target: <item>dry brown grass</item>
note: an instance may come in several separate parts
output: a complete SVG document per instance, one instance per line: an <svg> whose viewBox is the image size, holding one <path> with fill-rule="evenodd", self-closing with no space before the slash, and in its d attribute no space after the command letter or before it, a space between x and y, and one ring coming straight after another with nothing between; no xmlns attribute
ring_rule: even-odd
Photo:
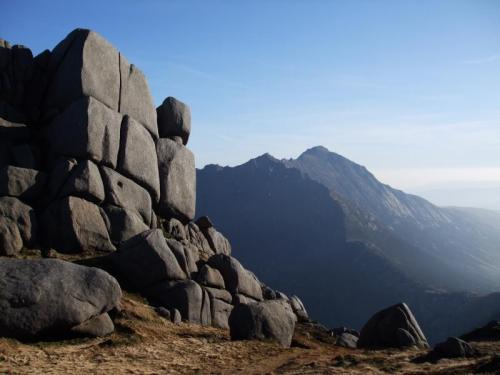
<svg viewBox="0 0 500 375"><path fill-rule="evenodd" d="M225 330L183 323L176 325L160 317L138 297L126 293L123 299L123 310L116 322L117 331L108 337L92 339L77 339L55 342L22 343L9 339L0 339L0 373L13 374L283 374L449 374L471 373L481 363L487 362L492 355L486 355L478 359L442 360L437 363L413 363L414 359L425 354L421 351L366 351L341 348L316 340L306 333L304 328L299 329L294 340L296 346L286 350L273 343L250 341L231 342ZM490 343L482 348L491 352L500 349L495 343Z"/></svg>

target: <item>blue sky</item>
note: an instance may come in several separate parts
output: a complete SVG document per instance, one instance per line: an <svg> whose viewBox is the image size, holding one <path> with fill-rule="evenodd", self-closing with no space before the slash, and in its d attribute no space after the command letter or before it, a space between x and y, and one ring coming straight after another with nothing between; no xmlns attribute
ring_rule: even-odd
<svg viewBox="0 0 500 375"><path fill-rule="evenodd" d="M167 96L176 96L192 107L193 129L189 146L195 153L199 168L208 163L236 165L265 152L280 158L295 157L309 147L320 144L366 166L384 181L410 191L420 191L433 188L500 187L500 2L479 0L461 1L367 1L274 0L258 1L171 1L149 0L97 1L48 1L0 0L2 12L0 36L12 42L27 45L36 53L53 46L75 27L86 27L98 31L146 73L157 105Z"/></svg>

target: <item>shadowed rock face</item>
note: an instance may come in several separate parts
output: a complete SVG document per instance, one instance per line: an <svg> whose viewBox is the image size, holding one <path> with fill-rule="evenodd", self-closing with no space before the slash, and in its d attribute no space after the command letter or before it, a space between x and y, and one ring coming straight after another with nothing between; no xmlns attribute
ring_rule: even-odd
<svg viewBox="0 0 500 375"><path fill-rule="evenodd" d="M470 344L465 341L455 337L449 337L445 342L439 343L434 348L429 354L429 356L433 356L439 358L448 358L471 357L478 353Z"/></svg>
<svg viewBox="0 0 500 375"><path fill-rule="evenodd" d="M72 197L67 197L61 200L52 202L50 206L45 210L42 219L42 227L45 238L45 243L65 253L80 253L86 251L104 251L108 252L116 250L111 241L107 229L106 224L100 212L99 207L83 199Z"/></svg>
<svg viewBox="0 0 500 375"><path fill-rule="evenodd" d="M234 308L229 318L229 322L231 338L237 340L260 339L273 339L279 342L282 346L286 347L290 346L295 326L296 318L291 310L290 306L285 302L273 301L265 301L256 303L239 305Z"/></svg>
<svg viewBox="0 0 500 375"><path fill-rule="evenodd" d="M186 278L186 275L180 267L174 254L168 245L161 231L158 229L143 232L123 243L119 251L113 254L111 258L115 268L120 275L122 280L126 280L131 288L137 290L143 290L147 287L157 283L163 280L182 280Z"/></svg>
<svg viewBox="0 0 500 375"><path fill-rule="evenodd" d="M494 320L484 326L473 330L461 336L460 338L467 341L500 341L500 321Z"/></svg>
<svg viewBox="0 0 500 375"><path fill-rule="evenodd" d="M414 346L425 349L429 347L427 340L412 313L405 303L392 306L377 313L365 324L361 330L358 343L358 347L365 348L379 348L392 347L401 348Z"/></svg>
<svg viewBox="0 0 500 375"><path fill-rule="evenodd" d="M261 286L255 276L248 271L244 269L242 265L234 258L230 256L222 254L217 254L208 259L209 265L219 271L223 278L225 287L233 294L243 294L256 300L261 300L263 299Z"/></svg>
<svg viewBox="0 0 500 375"><path fill-rule="evenodd" d="M35 212L32 208L18 199L13 197L0 197L0 218L5 221L9 221L18 228L17 230L22 240L22 245L28 247L35 246L38 240L38 224ZM1 248L0 250L0 254L2 254Z"/></svg>
<svg viewBox="0 0 500 375"><path fill-rule="evenodd" d="M47 177L45 173L36 170L11 166L6 166L0 170L0 196L9 196L18 197L25 200L30 201L36 200L44 190L46 185Z"/></svg>

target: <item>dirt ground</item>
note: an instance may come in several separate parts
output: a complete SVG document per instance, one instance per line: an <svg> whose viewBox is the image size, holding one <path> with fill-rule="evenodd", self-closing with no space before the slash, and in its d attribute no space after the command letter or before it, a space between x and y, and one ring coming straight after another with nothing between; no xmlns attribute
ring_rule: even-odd
<svg viewBox="0 0 500 375"><path fill-rule="evenodd" d="M88 339L76 339L53 342L22 343L11 339L0 339L0 374L243 374L453 374L472 373L497 367L500 372L500 360L493 352L500 353L500 345L496 343L478 343L485 354L475 359L445 360L434 363L414 361L426 353L418 350L401 351L397 350L367 351L337 347L327 340L319 340L303 326L299 326L290 350L269 342L246 341L232 342L227 331L184 323L176 325L160 317L137 297L127 294L123 300L123 309L116 321L116 332L106 338Z"/></svg>

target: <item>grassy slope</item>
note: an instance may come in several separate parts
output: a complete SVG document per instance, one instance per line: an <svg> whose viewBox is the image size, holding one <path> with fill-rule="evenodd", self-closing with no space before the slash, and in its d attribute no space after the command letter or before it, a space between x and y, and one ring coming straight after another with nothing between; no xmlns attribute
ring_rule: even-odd
<svg viewBox="0 0 500 375"><path fill-rule="evenodd" d="M159 317L139 298L127 293L123 300L123 309L116 321L117 331L108 337L91 339L77 339L55 342L21 343L11 339L0 339L0 373L19 374L38 374L61 373L84 374L120 374L124 373L141 374L260 374L268 373L307 374L343 374L390 373L451 374L471 372L480 364L490 361L492 355L488 354L476 359L442 360L435 364L429 363L416 364L411 361L422 355L422 351L411 350L405 351L390 350L380 351L352 350L333 346L330 340L320 340L304 326L297 326L293 348L284 349L270 342L243 341L231 342L226 331L184 323L175 325ZM488 351L499 351L500 343L480 343Z"/></svg>

